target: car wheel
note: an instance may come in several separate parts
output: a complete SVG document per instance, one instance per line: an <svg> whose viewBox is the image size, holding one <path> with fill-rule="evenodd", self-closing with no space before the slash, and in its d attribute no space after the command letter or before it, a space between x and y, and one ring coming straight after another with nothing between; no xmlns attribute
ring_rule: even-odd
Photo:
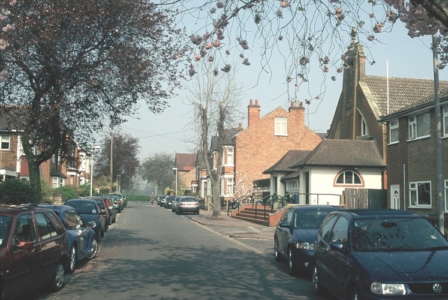
<svg viewBox="0 0 448 300"><path fill-rule="evenodd" d="M104 229L102 229L100 233L100 236L103 237L104 237L105 233Z"/></svg>
<svg viewBox="0 0 448 300"><path fill-rule="evenodd" d="M116 215L115 215L112 221L112 223L115 223L116 221Z"/></svg>
<svg viewBox="0 0 448 300"><path fill-rule="evenodd" d="M357 287L352 287L349 292L349 295L348 299L351 300L360 300L359 292L358 291Z"/></svg>
<svg viewBox="0 0 448 300"><path fill-rule="evenodd" d="M294 262L292 252L290 248L288 251L288 263L289 273L292 277L293 276L297 275L298 271L297 269L296 262Z"/></svg>
<svg viewBox="0 0 448 300"><path fill-rule="evenodd" d="M74 272L76 263L76 249L72 244L72 246L69 253L69 262L67 266L66 272L67 274L71 274Z"/></svg>
<svg viewBox="0 0 448 300"><path fill-rule="evenodd" d="M275 261L281 261L281 257L279 252L278 249L278 244L276 240L274 240L274 253Z"/></svg>
<svg viewBox="0 0 448 300"><path fill-rule="evenodd" d="M179 215L182 215L182 211L180 209L178 212Z"/></svg>
<svg viewBox="0 0 448 300"><path fill-rule="evenodd" d="M199 211L197 211L196 214L199 215Z"/></svg>
<svg viewBox="0 0 448 300"><path fill-rule="evenodd" d="M51 283L50 284L50 290L54 292L56 292L62 289L64 282L64 276L65 274L64 267L60 261L59 261L54 275Z"/></svg>
<svg viewBox="0 0 448 300"><path fill-rule="evenodd" d="M314 294L319 295L325 294L324 293L325 291L321 283L320 282L319 274L316 265L313 269L312 278L312 286Z"/></svg>
<svg viewBox="0 0 448 300"><path fill-rule="evenodd" d="M96 257L98 250L98 243L96 239L94 238L93 237L90 251L90 253L87 257L87 259L91 260L92 259L95 257Z"/></svg>

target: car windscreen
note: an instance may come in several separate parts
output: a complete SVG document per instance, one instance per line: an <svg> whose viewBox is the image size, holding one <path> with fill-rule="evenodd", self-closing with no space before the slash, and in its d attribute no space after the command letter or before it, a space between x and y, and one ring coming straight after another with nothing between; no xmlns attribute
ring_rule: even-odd
<svg viewBox="0 0 448 300"><path fill-rule="evenodd" d="M418 251L427 250L448 249L448 242L442 234L431 224L424 218L416 217L408 217L404 218L392 217L385 217L381 218L363 219L354 220L352 236L353 238L353 249L356 251Z"/></svg>
<svg viewBox="0 0 448 300"><path fill-rule="evenodd" d="M10 229L11 227L12 217L4 215L0 215L0 248L4 247L6 246L9 235Z"/></svg>
<svg viewBox="0 0 448 300"><path fill-rule="evenodd" d="M295 211L295 215L293 221L293 228L298 229L315 229L319 228L325 218L329 212L330 211L305 209L303 210L299 210Z"/></svg>
<svg viewBox="0 0 448 300"><path fill-rule="evenodd" d="M68 205L74 208L75 208L76 211L81 214L96 214L98 213L96 207L93 202L87 201L70 201L72 202L67 202L66 205Z"/></svg>

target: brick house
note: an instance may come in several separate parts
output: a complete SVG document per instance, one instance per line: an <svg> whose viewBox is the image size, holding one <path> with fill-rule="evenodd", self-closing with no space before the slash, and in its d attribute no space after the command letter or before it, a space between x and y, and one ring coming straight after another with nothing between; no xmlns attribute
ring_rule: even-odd
<svg viewBox="0 0 448 300"><path fill-rule="evenodd" d="M257 99L254 103L251 99L248 108L248 127L235 135L235 149L234 153L235 159L235 182L239 182L239 179L243 178L248 182L253 183L255 187L267 184L268 188L264 193L268 193L270 188L270 175L263 172L280 160L289 150L311 150L322 141L322 138L312 130L305 126L305 109L301 103L292 101L288 111L280 107L275 109L263 117L260 117L260 106ZM259 199L264 195L259 194L255 196Z"/></svg>
<svg viewBox="0 0 448 300"><path fill-rule="evenodd" d="M436 150L437 134L434 120L435 116L434 95L422 99L417 103L412 103L381 118L388 130L387 150L388 164L388 201L390 208L411 210L423 215L427 215L431 218L436 219L438 209L438 184L436 168ZM440 93L441 132L442 170L444 210L448 211L447 203L448 195L448 89L442 89Z"/></svg>
<svg viewBox="0 0 448 300"><path fill-rule="evenodd" d="M29 174L28 163L22 148L21 139L21 130L11 124L17 124L24 117L24 113L22 109L15 107L3 107L0 110L0 140L1 144L0 149L0 181L11 179L29 179ZM80 173L77 167L77 161L72 160L72 163L63 162L54 154L52 159L45 162L40 165L40 169L41 179L47 182L53 188L69 185L77 188L80 184L79 175ZM78 149L73 146L71 157L76 158ZM67 177L69 180L67 184Z"/></svg>
<svg viewBox="0 0 448 300"><path fill-rule="evenodd" d="M176 173L178 185L178 190L181 190L187 193L191 192L192 193L196 193L198 187L196 161L197 163L197 154L187 153L175 153L175 160L174 164L177 169Z"/></svg>
<svg viewBox="0 0 448 300"><path fill-rule="evenodd" d="M387 146L387 126L379 121L382 116L394 112L408 104L417 103L422 99L434 93L434 84L432 80L405 78L388 78L385 76L371 76L365 74L365 57L362 44L357 43L353 43L346 55L346 67L344 68L343 87L328 134L328 139L374 139L377 143L384 161L387 161L386 144ZM448 81L440 81L440 87L448 87Z"/></svg>

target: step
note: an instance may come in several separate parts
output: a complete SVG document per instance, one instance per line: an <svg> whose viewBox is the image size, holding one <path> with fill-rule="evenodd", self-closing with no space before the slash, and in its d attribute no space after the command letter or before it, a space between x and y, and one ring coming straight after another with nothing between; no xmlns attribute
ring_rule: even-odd
<svg viewBox="0 0 448 300"><path fill-rule="evenodd" d="M233 218L235 218L243 220L254 223L262 225L269 226L269 222L268 220L258 219L253 218L245 216L233 216Z"/></svg>

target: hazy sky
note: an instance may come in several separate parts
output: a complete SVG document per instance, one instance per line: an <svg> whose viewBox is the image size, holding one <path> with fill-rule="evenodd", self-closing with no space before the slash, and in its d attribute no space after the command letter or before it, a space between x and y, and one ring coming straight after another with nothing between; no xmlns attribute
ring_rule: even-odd
<svg viewBox="0 0 448 300"><path fill-rule="evenodd" d="M187 90L181 90L179 95L169 100L170 105L162 114L156 115L147 111L143 103L138 118L130 118L128 122L115 129L117 131L130 134L140 140L141 151L139 157L143 159L156 153L166 153L170 154L181 153L191 153L195 146L189 142L195 133L189 128L189 124L192 120L192 107L187 104L186 97ZM381 42L373 42L365 51L369 58L373 58L376 63L372 65L366 62L366 75L386 76L388 61L389 77L398 77L428 79L434 79L432 50L430 49L431 37L411 39L407 34L402 23L398 21L392 33L380 34ZM260 72L260 63L251 55L251 65L241 67L237 81L245 87L245 93L240 100L241 110L247 112L247 107L250 99L258 99L262 117L278 107L288 108L290 101L286 92L288 88L285 79L287 75L281 59L273 58L271 62L271 73ZM326 81L316 80L315 85L303 93L301 101L312 95L325 91L321 96L319 101L313 101L310 106L305 105L306 111L305 121L307 126L316 132L324 132L329 128L341 92L342 82L342 73L338 76L336 82L330 79L334 72L330 72ZM448 67L444 70L439 71L440 80L448 80ZM241 120L243 128L247 128L247 113L245 118ZM255 55L260 49L254 49L248 54Z"/></svg>

